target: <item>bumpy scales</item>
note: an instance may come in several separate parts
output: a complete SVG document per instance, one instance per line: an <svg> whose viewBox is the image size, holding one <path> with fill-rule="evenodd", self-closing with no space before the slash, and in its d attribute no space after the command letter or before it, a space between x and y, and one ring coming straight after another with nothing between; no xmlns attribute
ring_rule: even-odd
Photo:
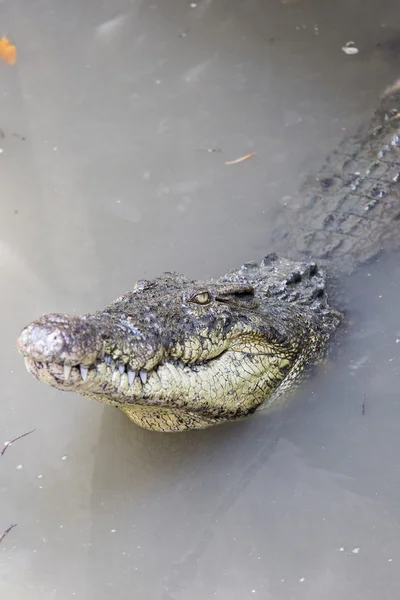
<svg viewBox="0 0 400 600"><path fill-rule="evenodd" d="M326 270L309 259L313 254L319 259L340 257L341 263L332 268L338 269L348 255L352 264L368 259L399 237L396 220L400 217L399 181L400 86L398 82L387 91L366 135L349 141L314 181L311 191L298 198L298 214L290 213L292 223L276 242L286 242L288 255L302 256L302 262L269 255L260 264L248 263L218 279L204 282L190 280L176 273L167 273L151 281L139 281L132 290L101 311L79 317L56 314L46 315L24 328L17 342L29 372L39 380L65 391L71 391L118 407L139 426L158 431L178 431L205 427L246 416L262 405L269 406L323 357L328 341L340 323L340 315L328 305Z"/></svg>
<svg viewBox="0 0 400 600"><path fill-rule="evenodd" d="M191 281L179 274L167 273L152 281L139 281L133 290L118 299L104 310L91 315L76 317L55 314L45 316L29 325L22 333L18 341L19 350L25 355L28 370L40 380L63 390L72 391L119 407L136 423L146 428L167 431L201 428L227 420L243 417L252 412L268 398L271 403L276 395L302 374L307 364L315 362L338 323L338 315L326 305L325 277L314 264L295 263L272 255L266 258L261 265L248 264L218 280L206 282Z"/></svg>

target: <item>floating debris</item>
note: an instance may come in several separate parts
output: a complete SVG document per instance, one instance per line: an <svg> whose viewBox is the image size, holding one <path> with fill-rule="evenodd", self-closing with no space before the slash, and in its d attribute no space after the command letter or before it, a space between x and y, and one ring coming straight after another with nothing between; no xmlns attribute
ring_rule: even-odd
<svg viewBox="0 0 400 600"><path fill-rule="evenodd" d="M217 147L218 148L197 148L197 151L204 152L213 153L217 153L222 152L222 149Z"/></svg>
<svg viewBox="0 0 400 600"><path fill-rule="evenodd" d="M359 53L359 49L355 46L355 42L353 41L349 41L341 48L344 53L348 55L354 55Z"/></svg>
<svg viewBox="0 0 400 600"><path fill-rule="evenodd" d="M240 163L249 159L254 156L255 156L255 153L250 153L246 155L231 161L225 162L225 165L232 165Z"/></svg>
<svg viewBox="0 0 400 600"><path fill-rule="evenodd" d="M4 61L9 65L14 65L16 61L17 57L16 45L11 44L7 37L3 36L0 40L0 58Z"/></svg>
<svg viewBox="0 0 400 600"><path fill-rule="evenodd" d="M0 544L6 536L13 528L17 526L17 524L11 524L3 533L0 537Z"/></svg>
<svg viewBox="0 0 400 600"><path fill-rule="evenodd" d="M0 454L0 456L4 455L4 454L9 446L13 444L15 442L19 440L28 435L29 435L35 431L35 429L32 430L17 437L10 441L5 442L4 446Z"/></svg>

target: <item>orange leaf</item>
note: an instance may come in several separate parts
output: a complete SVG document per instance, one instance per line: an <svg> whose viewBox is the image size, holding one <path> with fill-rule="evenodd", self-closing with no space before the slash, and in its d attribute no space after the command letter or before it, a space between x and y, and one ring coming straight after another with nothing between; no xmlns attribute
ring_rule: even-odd
<svg viewBox="0 0 400 600"><path fill-rule="evenodd" d="M15 64L17 56L16 46L10 43L7 37L3 36L0 40L0 58L6 62L7 64L11 65Z"/></svg>

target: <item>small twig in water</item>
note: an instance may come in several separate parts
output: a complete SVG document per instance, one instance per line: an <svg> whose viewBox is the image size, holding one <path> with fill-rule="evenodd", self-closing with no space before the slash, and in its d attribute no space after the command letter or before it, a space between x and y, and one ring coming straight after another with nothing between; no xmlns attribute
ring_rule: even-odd
<svg viewBox="0 0 400 600"><path fill-rule="evenodd" d="M254 156L255 156L255 153L251 153L231 161L225 162L225 165L232 165L237 164L244 161L249 159Z"/></svg>
<svg viewBox="0 0 400 600"><path fill-rule="evenodd" d="M3 540L13 528L17 526L17 524L11 524L3 533L0 537L0 544Z"/></svg>
<svg viewBox="0 0 400 600"><path fill-rule="evenodd" d="M363 417L365 415L366 399L366 395L364 394L362 406L362 413Z"/></svg>
<svg viewBox="0 0 400 600"><path fill-rule="evenodd" d="M30 434L34 432L37 429L34 429L30 431L21 435L10 441L6 442L0 454L0 456L3 456L9 446L13 444L13 443Z"/></svg>

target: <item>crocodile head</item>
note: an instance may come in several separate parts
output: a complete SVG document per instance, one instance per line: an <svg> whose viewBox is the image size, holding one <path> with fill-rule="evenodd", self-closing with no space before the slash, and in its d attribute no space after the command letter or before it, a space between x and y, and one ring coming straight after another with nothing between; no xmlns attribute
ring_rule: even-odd
<svg viewBox="0 0 400 600"><path fill-rule="evenodd" d="M307 358L315 354L325 338L318 320L315 310L273 297L265 303L266 289L262 287L262 296L250 282L241 276L204 283L187 279L175 273L167 273L151 281L139 281L132 290L101 311L79 317L51 313L33 322L23 330L17 342L19 351L24 355L27 370L39 380L64 391L72 391L120 408L135 422L149 429L171 431L200 428L249 414L302 371Z"/></svg>

